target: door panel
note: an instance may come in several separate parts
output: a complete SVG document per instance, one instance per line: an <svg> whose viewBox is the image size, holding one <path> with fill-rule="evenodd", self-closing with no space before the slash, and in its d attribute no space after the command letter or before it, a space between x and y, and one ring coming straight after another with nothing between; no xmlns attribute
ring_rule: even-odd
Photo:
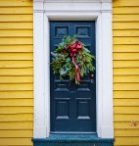
<svg viewBox="0 0 139 146"><path fill-rule="evenodd" d="M52 69L51 70L50 85L51 85L50 89L51 103L51 132L95 132L96 130L96 87L95 74L93 79L90 79L90 75L87 75L83 80L82 78L81 83L80 85L76 85L71 81L67 78L61 81L58 77L53 74ZM88 46L87 47L91 52L94 56L95 54L95 22L83 22L75 21L71 22L63 21L55 22L57 21L54 21L50 22L50 37L51 51L53 51L62 40L63 37L69 35L76 35L80 41L81 41Z"/></svg>

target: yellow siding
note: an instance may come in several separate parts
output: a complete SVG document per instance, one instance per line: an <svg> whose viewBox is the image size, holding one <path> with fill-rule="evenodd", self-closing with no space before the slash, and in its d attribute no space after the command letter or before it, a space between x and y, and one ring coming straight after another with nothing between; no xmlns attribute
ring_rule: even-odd
<svg viewBox="0 0 139 146"><path fill-rule="evenodd" d="M32 0L0 0L0 146L31 146L32 144L31 140L33 131L33 63L33 30L32 23L33 19L32 14ZM114 66L114 112L115 146L139 146L139 0L113 0L113 54L114 60L113 62Z"/></svg>
<svg viewBox="0 0 139 146"><path fill-rule="evenodd" d="M113 54L114 62L113 60L114 70L114 127L115 133L115 146L139 146L139 0L113 0Z"/></svg>
<svg viewBox="0 0 139 146"><path fill-rule="evenodd" d="M32 4L33 6L32 0L0 0L0 146L31 146L32 144L31 140L33 132L33 33L33 17Z"/></svg>

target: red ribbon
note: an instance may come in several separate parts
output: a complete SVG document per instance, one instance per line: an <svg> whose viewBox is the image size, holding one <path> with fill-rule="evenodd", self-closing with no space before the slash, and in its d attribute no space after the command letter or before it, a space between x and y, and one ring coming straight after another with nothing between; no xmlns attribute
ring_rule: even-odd
<svg viewBox="0 0 139 146"><path fill-rule="evenodd" d="M76 41L76 42L72 44L68 47L71 59L72 59L72 62L75 67L75 75L76 73L75 80L79 82L80 82L80 68L78 64L76 63L76 59L75 58L78 53L82 48L82 44L78 41Z"/></svg>

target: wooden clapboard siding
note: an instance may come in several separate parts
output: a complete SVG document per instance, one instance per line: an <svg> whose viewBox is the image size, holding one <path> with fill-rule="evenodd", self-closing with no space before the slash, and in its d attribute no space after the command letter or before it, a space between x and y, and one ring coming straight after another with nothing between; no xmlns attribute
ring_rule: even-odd
<svg viewBox="0 0 139 146"><path fill-rule="evenodd" d="M114 126L115 142L115 146L139 146L139 0L113 0L113 54L114 76Z"/></svg>
<svg viewBox="0 0 139 146"><path fill-rule="evenodd" d="M0 0L0 146L32 146L31 138L33 137L33 13L32 9L33 5L33 0Z"/></svg>
<svg viewBox="0 0 139 146"><path fill-rule="evenodd" d="M32 19L33 21L32 12L32 0L0 0L0 146L31 146L32 144L31 140L33 131L33 60L33 38ZM139 146L139 0L113 0L113 47L114 81L114 126L115 142L115 146Z"/></svg>

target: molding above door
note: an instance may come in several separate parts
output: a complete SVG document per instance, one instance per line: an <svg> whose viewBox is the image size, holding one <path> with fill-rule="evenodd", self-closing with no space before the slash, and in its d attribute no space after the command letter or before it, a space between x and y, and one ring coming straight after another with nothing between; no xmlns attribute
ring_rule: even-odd
<svg viewBox="0 0 139 146"><path fill-rule="evenodd" d="M34 0L34 138L45 138L49 136L50 132L50 76L49 69L50 65L49 54L50 49L49 40L50 36L49 35L49 25L51 20L57 20L57 21L61 20L65 21L66 20L77 20L75 21L85 20L96 21L96 78L97 86L96 84L97 104L97 133L100 138L113 138L113 80L112 51L112 5L111 0ZM78 5L80 1L80 6Z"/></svg>
<svg viewBox="0 0 139 146"><path fill-rule="evenodd" d="M66 2L70 3L79 2L83 2L88 3L86 2L96 3L100 2L100 3L104 2L102 3L110 3L113 1L111 0L34 0L34 2L44 2L57 3L61 2L68 3Z"/></svg>
<svg viewBox="0 0 139 146"><path fill-rule="evenodd" d="M61 12L65 11L64 12L68 11L73 12L80 12L84 11L89 12L101 12L112 11L112 1L110 0L34 0L34 12ZM80 7L79 5L80 2Z"/></svg>

